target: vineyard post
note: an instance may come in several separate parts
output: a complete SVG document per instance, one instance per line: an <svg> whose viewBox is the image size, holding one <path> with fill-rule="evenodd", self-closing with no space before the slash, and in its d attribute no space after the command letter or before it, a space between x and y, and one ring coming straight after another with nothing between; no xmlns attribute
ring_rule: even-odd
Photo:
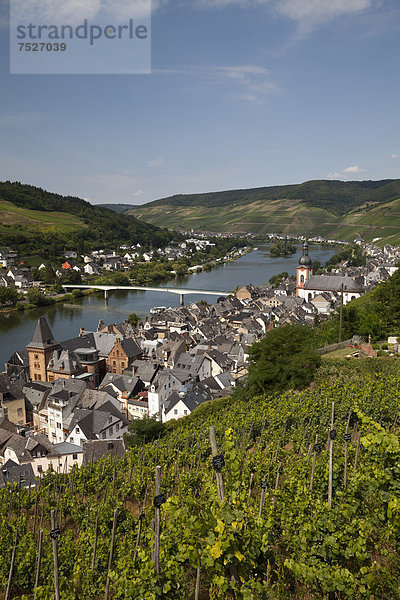
<svg viewBox="0 0 400 600"><path fill-rule="evenodd" d="M331 425L330 433L329 462L329 473L328 496L328 504L331 509L332 506L332 497L333 475L333 458L334 428L334 406L336 405L332 402Z"/></svg>
<svg viewBox="0 0 400 600"><path fill-rule="evenodd" d="M5 600L9 600L10 596L11 583L12 579L13 572L16 552L18 535L18 523L16 523L16 527L15 538L12 553L10 566L8 580L7 587L5 595Z"/></svg>
<svg viewBox="0 0 400 600"><path fill-rule="evenodd" d="M261 493L259 511L259 517L261 520L262 514L262 513L265 501L265 498L267 486L266 476L265 475L261 484Z"/></svg>
<svg viewBox="0 0 400 600"><path fill-rule="evenodd" d="M198 559L198 564L196 574L195 596L195 600L199 600L200 594L200 588L201 568L201 557L199 549L197 547Z"/></svg>
<svg viewBox="0 0 400 600"><path fill-rule="evenodd" d="M160 542L160 517L161 507L156 505L155 506L155 512L154 531L155 535L154 548L154 557L155 571L158 575L159 571L159 564ZM156 466L155 479L155 497L161 496L161 466Z"/></svg>
<svg viewBox="0 0 400 600"><path fill-rule="evenodd" d="M354 470L355 472L358 468L358 465L360 449L360 444L361 432L358 432L357 435L357 441L355 457Z"/></svg>
<svg viewBox="0 0 400 600"><path fill-rule="evenodd" d="M211 425L209 432L212 451L212 456L217 458L218 454L218 448L216 438L215 428ZM218 497L221 502L224 497L224 487L222 475L221 471L215 471L215 473L217 484Z"/></svg>
<svg viewBox="0 0 400 600"><path fill-rule="evenodd" d="M36 572L34 590L34 600L36 600L36 588L37 588L39 584L40 568L41 562L42 546L43 532L42 528L39 532L38 549L37 563L36 568Z"/></svg>
<svg viewBox="0 0 400 600"><path fill-rule="evenodd" d="M349 428L351 415L352 411L350 410L345 432L345 451L344 472L344 489L346 489L347 485L347 481L348 459L348 448L349 436L351 441L351 436L349 433Z"/></svg>
<svg viewBox="0 0 400 600"><path fill-rule="evenodd" d="M51 509L51 533L53 552L54 576L55 600L60 600L59 591L59 583L58 560L58 541L57 530L55 524L55 511Z"/></svg>
<svg viewBox="0 0 400 600"><path fill-rule="evenodd" d="M317 448L318 440L319 436L316 433L315 440L313 457L311 474L310 485L309 489L312 491L313 487L314 476L316 463Z"/></svg>
<svg viewBox="0 0 400 600"><path fill-rule="evenodd" d="M94 571L96 555L97 546L98 530L98 526L99 516L97 513L95 524L95 529L94 542L92 558L91 566L91 570L92 572Z"/></svg>
<svg viewBox="0 0 400 600"><path fill-rule="evenodd" d="M251 473L250 483L249 484L248 496L250 499L252 492L252 491L254 484L254 473Z"/></svg>
<svg viewBox="0 0 400 600"><path fill-rule="evenodd" d="M118 510L117 506L114 511L113 525L112 529L112 533L110 547L108 563L107 574L105 593L104 600L108 600L109 589L110 581L110 574L112 563L113 551L115 538L115 534L117 522Z"/></svg>

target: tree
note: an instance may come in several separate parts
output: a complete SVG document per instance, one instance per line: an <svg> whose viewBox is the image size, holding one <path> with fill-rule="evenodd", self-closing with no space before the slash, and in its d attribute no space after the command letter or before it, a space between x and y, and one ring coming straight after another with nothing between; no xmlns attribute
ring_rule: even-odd
<svg viewBox="0 0 400 600"><path fill-rule="evenodd" d="M17 301L18 297L18 293L16 289L12 287L5 287L1 286L0 289L0 304L5 304L10 303L14 304Z"/></svg>
<svg viewBox="0 0 400 600"><path fill-rule="evenodd" d="M313 329L299 325L288 325L273 330L267 334L265 338L251 346L249 350L250 362L247 390L253 394L262 394L282 391L286 389L302 389L308 386L312 380L316 369L321 365L321 359L315 350L315 335Z"/></svg>
<svg viewBox="0 0 400 600"><path fill-rule="evenodd" d="M141 445L143 441L150 442L162 435L164 429L164 425L161 421L157 421L155 417L146 417L144 418L131 421L128 428L129 432L125 437L125 439L127 446L134 446Z"/></svg>
<svg viewBox="0 0 400 600"><path fill-rule="evenodd" d="M138 322L139 322L140 318L136 313L131 313L128 318L128 322L134 327L136 327Z"/></svg>

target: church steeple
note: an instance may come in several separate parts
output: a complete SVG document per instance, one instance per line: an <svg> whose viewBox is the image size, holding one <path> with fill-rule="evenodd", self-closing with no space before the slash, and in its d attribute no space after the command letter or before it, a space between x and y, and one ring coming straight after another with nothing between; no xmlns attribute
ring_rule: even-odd
<svg viewBox="0 0 400 600"><path fill-rule="evenodd" d="M299 290L303 289L305 285L309 280L310 277L313 273L312 261L308 253L308 244L306 240L303 245L302 251L302 255L299 260L299 266L297 267L296 286L296 295L299 296Z"/></svg>

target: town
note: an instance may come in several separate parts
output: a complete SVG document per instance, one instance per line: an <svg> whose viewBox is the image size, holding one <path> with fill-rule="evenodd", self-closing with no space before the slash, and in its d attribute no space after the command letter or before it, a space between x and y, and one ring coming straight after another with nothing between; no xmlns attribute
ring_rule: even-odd
<svg viewBox="0 0 400 600"><path fill-rule="evenodd" d="M202 403L228 395L247 378L248 347L265 336L272 328L290 324L313 325L316 319L326 319L341 303L346 304L369 291L396 271L400 248L387 245L383 248L356 240L366 254L365 266L351 267L344 263L315 276L309 244L304 241L295 278L279 277L275 285L240 285L229 296L219 297L214 305L204 301L174 308L158 308L134 325L128 322L107 324L100 320L96 331L80 330L76 337L66 340L56 340L45 317L40 317L26 346L11 355L0 378L1 419L0 424L0 460L4 485L24 473L25 484L49 469L66 472L75 464L80 466L108 454L123 456L125 452L124 436L131 420L152 417L163 422L189 415ZM374 355L370 345L365 344L365 355ZM11 267L6 277L11 278L17 272Z"/></svg>

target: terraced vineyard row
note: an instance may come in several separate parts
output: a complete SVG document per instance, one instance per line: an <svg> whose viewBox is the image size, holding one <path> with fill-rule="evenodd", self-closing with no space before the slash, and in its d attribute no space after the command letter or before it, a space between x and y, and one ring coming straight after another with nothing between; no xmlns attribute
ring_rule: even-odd
<svg viewBox="0 0 400 600"><path fill-rule="evenodd" d="M190 417L173 424L162 438L130 450L124 460L104 460L64 474L46 473L39 486L29 491L11 486L0 492L0 585L8 598L53 599L55 582L54 552L57 548L60 596L61 600L110 598L143 600L160 599L334 599L377 599L394 600L400 598L400 481L399 404L400 376L365 376L364 380L267 398L223 399L204 405ZM217 447L211 448L210 426L215 428ZM156 472L162 476L155 485Z"/></svg>

